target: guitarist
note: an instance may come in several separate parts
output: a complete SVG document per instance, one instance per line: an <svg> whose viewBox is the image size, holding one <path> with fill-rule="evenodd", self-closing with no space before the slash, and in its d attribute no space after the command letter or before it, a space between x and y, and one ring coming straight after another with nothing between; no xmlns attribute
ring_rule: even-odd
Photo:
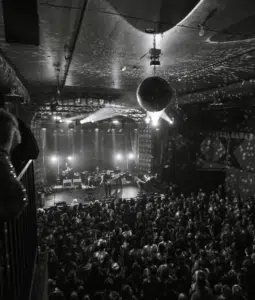
<svg viewBox="0 0 255 300"><path fill-rule="evenodd" d="M111 185L112 181L112 178L109 171L108 171L103 175L102 179L101 184L104 185L105 191L105 196L106 198L111 197L112 183Z"/></svg>

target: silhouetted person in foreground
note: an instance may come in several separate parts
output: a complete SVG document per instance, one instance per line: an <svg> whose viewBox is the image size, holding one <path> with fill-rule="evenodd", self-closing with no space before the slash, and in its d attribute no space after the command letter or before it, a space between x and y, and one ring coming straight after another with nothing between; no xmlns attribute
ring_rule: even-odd
<svg viewBox="0 0 255 300"><path fill-rule="evenodd" d="M14 146L21 143L21 138L18 125L18 121L14 116L3 109L0 109L0 219L9 219L18 216L27 203L27 197L26 192L23 186L19 181L16 174L13 166L10 160L10 153Z"/></svg>

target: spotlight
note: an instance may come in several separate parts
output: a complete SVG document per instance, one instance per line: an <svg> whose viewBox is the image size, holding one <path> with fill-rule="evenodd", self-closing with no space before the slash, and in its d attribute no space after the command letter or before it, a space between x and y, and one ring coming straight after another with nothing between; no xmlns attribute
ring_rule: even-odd
<svg viewBox="0 0 255 300"><path fill-rule="evenodd" d="M99 128L95 128L95 131L98 132L99 130Z"/></svg>
<svg viewBox="0 0 255 300"><path fill-rule="evenodd" d="M120 160L119 161L123 159L123 158L122 154L118 153L117 155L116 153L116 160Z"/></svg>
<svg viewBox="0 0 255 300"><path fill-rule="evenodd" d="M125 66L124 65L121 69L122 72L126 71L127 67Z"/></svg>
<svg viewBox="0 0 255 300"><path fill-rule="evenodd" d="M148 115L145 119L145 123L148 124L150 123L150 117Z"/></svg>
<svg viewBox="0 0 255 300"><path fill-rule="evenodd" d="M128 159L130 159L130 160L134 159L134 154L133 153L129 153L128 155Z"/></svg>
<svg viewBox="0 0 255 300"><path fill-rule="evenodd" d="M43 131L46 131L46 128L42 128Z"/></svg>
<svg viewBox="0 0 255 300"><path fill-rule="evenodd" d="M155 127L157 126L160 118L164 112L164 110L157 112L148 112L149 115L152 121L152 125Z"/></svg>
<svg viewBox="0 0 255 300"><path fill-rule="evenodd" d="M68 161L72 161L73 159L73 157L72 156L68 156L67 159Z"/></svg>
<svg viewBox="0 0 255 300"><path fill-rule="evenodd" d="M119 122L118 120L113 120L113 122L112 123L116 125L120 123Z"/></svg>
<svg viewBox="0 0 255 300"><path fill-rule="evenodd" d="M159 120L155 118L155 119L152 120L152 124L155 128L158 124L158 122Z"/></svg>
<svg viewBox="0 0 255 300"><path fill-rule="evenodd" d="M51 161L52 163L56 163L58 160L59 159L57 155L56 157L55 155L51 157Z"/></svg>

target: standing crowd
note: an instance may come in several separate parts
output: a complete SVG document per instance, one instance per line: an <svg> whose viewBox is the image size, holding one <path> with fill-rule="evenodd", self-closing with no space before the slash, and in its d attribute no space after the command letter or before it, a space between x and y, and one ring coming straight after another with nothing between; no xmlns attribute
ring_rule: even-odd
<svg viewBox="0 0 255 300"><path fill-rule="evenodd" d="M244 202L240 199L223 197L219 191L206 195L200 190L197 196L193 194L189 197L171 195L163 197L156 195L145 195L128 201L123 199L106 202L95 201L85 205L54 207L38 210L38 233L41 253L48 253L49 291L49 299L96 300L133 300L137 299L152 300L204 300L255 300L255 211L254 198Z"/></svg>

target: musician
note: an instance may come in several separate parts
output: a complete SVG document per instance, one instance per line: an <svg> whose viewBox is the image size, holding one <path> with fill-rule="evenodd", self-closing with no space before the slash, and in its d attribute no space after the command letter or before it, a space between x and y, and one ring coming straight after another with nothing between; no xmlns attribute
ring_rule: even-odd
<svg viewBox="0 0 255 300"><path fill-rule="evenodd" d="M95 179L94 181L95 177L93 172L92 174L89 174L88 179L88 186L91 186L89 187L93 186L94 186Z"/></svg>
<svg viewBox="0 0 255 300"><path fill-rule="evenodd" d="M116 178L116 192L118 192L119 187L122 191L123 188L122 181L121 171L118 166L117 166L114 171L114 174Z"/></svg>
<svg viewBox="0 0 255 300"><path fill-rule="evenodd" d="M101 183L104 187L105 191L105 196L106 198L111 197L111 192L112 188L111 181L112 183L112 178L109 171L108 171L102 176L102 180Z"/></svg>
<svg viewBox="0 0 255 300"><path fill-rule="evenodd" d="M142 191L144 190L144 187L146 183L146 179L144 175L145 174L139 174L139 175L134 177L134 179L136 182L141 192Z"/></svg>

